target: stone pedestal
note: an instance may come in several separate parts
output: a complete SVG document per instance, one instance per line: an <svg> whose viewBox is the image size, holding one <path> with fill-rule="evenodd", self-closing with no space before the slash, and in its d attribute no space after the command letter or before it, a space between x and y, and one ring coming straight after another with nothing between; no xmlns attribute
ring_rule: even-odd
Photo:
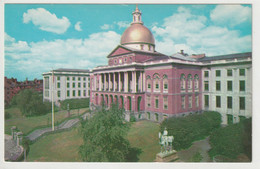
<svg viewBox="0 0 260 169"><path fill-rule="evenodd" d="M177 160L178 160L178 156L176 151L175 150L171 150L173 151L170 151L166 153L167 152L162 153L158 153L156 156L155 162L173 162Z"/></svg>

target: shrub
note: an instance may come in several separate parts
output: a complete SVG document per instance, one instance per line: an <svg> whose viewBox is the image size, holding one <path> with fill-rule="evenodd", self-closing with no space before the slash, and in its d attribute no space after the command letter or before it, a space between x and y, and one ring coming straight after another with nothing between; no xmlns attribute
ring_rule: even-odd
<svg viewBox="0 0 260 169"><path fill-rule="evenodd" d="M131 115L130 118L130 122L136 122L136 119L134 115Z"/></svg>
<svg viewBox="0 0 260 169"><path fill-rule="evenodd" d="M252 134L251 136L252 130L252 124L251 119L246 119L239 123L235 124L228 125L227 127L220 128L218 129L210 135L210 144L212 148L209 152L210 157L212 158L217 155L220 155L235 159L239 154L243 153L247 155L249 159L251 159L252 149Z"/></svg>
<svg viewBox="0 0 260 169"><path fill-rule="evenodd" d="M11 114L9 112L5 111L5 114L4 118L7 119L11 118Z"/></svg>
<svg viewBox="0 0 260 169"><path fill-rule="evenodd" d="M215 112L204 112L203 114L195 115L191 115L184 117L174 118L174 117L164 120L162 124L161 125L161 131L163 131L165 127L166 127L168 131L168 135L173 135L174 137L173 145L174 149L178 150L185 149L191 146L192 142L202 139L209 135L215 128L219 128L221 123L221 116L219 113Z"/></svg>
<svg viewBox="0 0 260 169"><path fill-rule="evenodd" d="M83 99L69 99L62 101L61 102L61 109L66 110L67 110L67 105L69 104L70 111L72 109L86 108L89 107L89 98L85 98Z"/></svg>

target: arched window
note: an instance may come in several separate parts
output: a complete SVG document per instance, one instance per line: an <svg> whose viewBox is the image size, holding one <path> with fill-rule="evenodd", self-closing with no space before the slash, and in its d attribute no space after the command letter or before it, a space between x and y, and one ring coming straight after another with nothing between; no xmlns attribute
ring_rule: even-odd
<svg viewBox="0 0 260 169"><path fill-rule="evenodd" d="M163 75L163 92L166 93L168 92L168 79L167 75Z"/></svg>
<svg viewBox="0 0 260 169"><path fill-rule="evenodd" d="M180 79L181 85L181 90L185 90L186 86L185 88L185 76L186 75L182 74Z"/></svg>
<svg viewBox="0 0 260 169"><path fill-rule="evenodd" d="M187 80L188 78L188 89L192 89L192 76L193 75L189 74Z"/></svg>
<svg viewBox="0 0 260 169"><path fill-rule="evenodd" d="M148 74L147 79L147 91L150 92L151 90L151 86L152 80L151 82L151 78Z"/></svg>
<svg viewBox="0 0 260 169"><path fill-rule="evenodd" d="M154 80L154 92L160 92L160 78L158 74L154 74L153 78Z"/></svg>
<svg viewBox="0 0 260 169"><path fill-rule="evenodd" d="M194 86L195 90L198 90L199 86L199 76L196 74L194 77Z"/></svg>

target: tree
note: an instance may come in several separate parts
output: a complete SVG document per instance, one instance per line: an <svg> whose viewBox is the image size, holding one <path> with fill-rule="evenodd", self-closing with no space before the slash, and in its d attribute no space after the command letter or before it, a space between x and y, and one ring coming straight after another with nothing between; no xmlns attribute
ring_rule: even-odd
<svg viewBox="0 0 260 169"><path fill-rule="evenodd" d="M12 101L12 105L17 105L23 115L28 116L42 115L48 113L50 110L50 103L43 103L43 98L35 91L31 89L26 89L21 91L17 94L17 95L13 97Z"/></svg>
<svg viewBox="0 0 260 169"><path fill-rule="evenodd" d="M82 126L81 131L83 138L83 143L80 147L79 153L84 161L93 162L114 162L133 161L138 161L137 155L141 153L140 149L131 148L129 141L126 139L126 135L129 128L129 124L124 121L124 109L118 109L118 105L113 105L109 110L102 108L94 114L91 118L81 122Z"/></svg>

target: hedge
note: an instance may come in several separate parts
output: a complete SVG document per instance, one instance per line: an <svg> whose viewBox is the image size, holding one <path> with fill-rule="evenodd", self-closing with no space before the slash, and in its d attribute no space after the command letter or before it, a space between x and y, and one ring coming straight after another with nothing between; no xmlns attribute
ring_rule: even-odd
<svg viewBox="0 0 260 169"><path fill-rule="evenodd" d="M221 121L221 115L217 112L205 112L202 114L197 114L191 115L184 117L172 117L164 120L161 125L160 127L162 132L166 126L168 131L168 135L174 135L173 148L176 150L186 149L192 145L192 142L202 139L211 134L210 133L215 129L220 127Z"/></svg>
<svg viewBox="0 0 260 169"><path fill-rule="evenodd" d="M252 119L250 118L251 119L246 119L241 122L236 124L232 124L222 128L220 128L212 133L210 136L210 144L212 148L209 152L210 157L212 158L215 156L219 155L228 157L234 159L240 154L243 153L248 156L249 159L253 158L252 157Z"/></svg>
<svg viewBox="0 0 260 169"><path fill-rule="evenodd" d="M73 109L85 108L89 107L89 98L84 98L82 99L69 99L62 101L61 102L61 109L63 110L67 110L67 106L69 103L69 108L70 110Z"/></svg>

